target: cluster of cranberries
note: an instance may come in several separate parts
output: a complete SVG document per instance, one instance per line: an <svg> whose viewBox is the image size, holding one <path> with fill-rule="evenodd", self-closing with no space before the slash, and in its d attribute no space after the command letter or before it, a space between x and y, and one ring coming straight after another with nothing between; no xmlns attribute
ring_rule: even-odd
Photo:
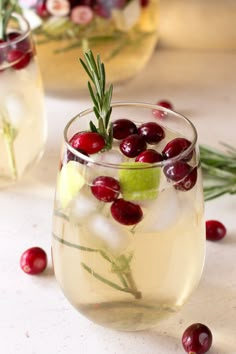
<svg viewBox="0 0 236 354"><path fill-rule="evenodd" d="M191 144L186 138L176 138L168 142L168 143L160 153L151 147L157 144L165 138L165 132L163 128L155 122L150 122L144 123L138 126L132 121L124 117L113 122L113 137L120 142L120 150L122 154L129 158L134 159L134 162L155 163L172 158L184 152ZM120 223L126 225L133 225L141 221L143 214L140 206L119 197L121 190L119 181L112 177L104 176L98 176L92 183L91 190L93 194L98 200L111 203L111 213L114 219ZM171 162L163 167L163 171L169 181L174 182L175 188L184 191L190 190L195 185L197 178L197 167L193 168L188 163L194 153L191 152L181 160L176 162ZM99 133L84 131L75 134L69 141L72 147L86 155L94 154L102 150L105 146L105 140ZM68 151L67 156L68 160L73 159L73 155Z"/></svg>
<svg viewBox="0 0 236 354"><path fill-rule="evenodd" d="M12 68L15 70L20 70L26 67L30 62L33 56L30 40L27 38L17 41L21 34L17 32L11 32L6 35L6 40L0 40L0 67L3 67L0 71L4 71L4 67L8 67Z"/></svg>
<svg viewBox="0 0 236 354"><path fill-rule="evenodd" d="M127 4L128 0L69 0L38 0L36 6L36 11L38 15L42 18L47 18L51 16L61 17L65 16L69 16L72 22L79 24L86 24L92 21L95 15L107 19L111 17L113 9L122 9ZM140 6L145 8L148 4L149 0L140 0Z"/></svg>

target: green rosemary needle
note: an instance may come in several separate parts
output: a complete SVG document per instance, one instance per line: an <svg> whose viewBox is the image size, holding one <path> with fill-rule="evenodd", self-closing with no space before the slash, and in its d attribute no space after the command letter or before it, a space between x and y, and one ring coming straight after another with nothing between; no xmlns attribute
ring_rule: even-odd
<svg viewBox="0 0 236 354"><path fill-rule="evenodd" d="M200 145L200 152L201 164L203 172L204 198L207 201L221 196L225 194L236 194L236 148L232 147L232 146L225 143L222 143L226 151L222 152L204 145Z"/></svg>
<svg viewBox="0 0 236 354"><path fill-rule="evenodd" d="M89 77L91 81L88 82L88 87L90 95L94 105L93 110L98 121L97 128L91 120L90 122L90 128L92 132L96 132L103 136L105 143L105 149L107 150L112 147L113 134L112 136L112 125L110 122L110 118L112 110L111 103L113 88L112 83L106 91L106 78L105 67L101 60L98 54L96 61L91 50L90 50L84 54L85 60L79 59L82 65ZM92 86L93 83L94 89Z"/></svg>
<svg viewBox="0 0 236 354"><path fill-rule="evenodd" d="M7 38L6 35L7 33L7 29L10 18L13 12L16 12L21 13L21 10L18 4L17 0L0 0L0 39L4 40L4 42Z"/></svg>

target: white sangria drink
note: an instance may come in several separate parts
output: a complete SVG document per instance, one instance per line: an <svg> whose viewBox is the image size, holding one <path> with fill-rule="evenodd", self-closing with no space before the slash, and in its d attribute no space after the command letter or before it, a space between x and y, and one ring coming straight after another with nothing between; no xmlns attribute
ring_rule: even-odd
<svg viewBox="0 0 236 354"><path fill-rule="evenodd" d="M196 131L191 122L179 114L158 106L142 103L117 103L103 106L103 121L98 109L90 109L81 113L70 121L66 127L56 190L53 224L52 253L56 279L68 300L79 312L91 320L101 325L121 330L140 330L154 326L159 320L178 310L186 301L199 282L203 267L205 251L205 231L202 184ZM153 114L153 110L160 110L162 119L157 120ZM108 90L105 101L111 96ZM98 103L95 98L95 108Z"/></svg>
<svg viewBox="0 0 236 354"><path fill-rule="evenodd" d="M26 11L32 22L33 31L45 87L48 93L67 95L74 95L86 88L86 79L84 71L78 64L78 58L83 56L84 51L90 49L95 53L103 53L108 77L111 82L123 82L135 76L146 65L154 50L159 36L158 30L159 26L159 0L39 0L32 1L36 4ZM30 3L25 0L21 0L21 4L26 6Z"/></svg>
<svg viewBox="0 0 236 354"><path fill-rule="evenodd" d="M0 46L0 147L1 154L0 165L0 187L16 181L39 159L42 154L44 148L46 137L46 118L45 113L43 89L34 46L28 24L24 18L17 14L12 14L8 25L4 33L1 33Z"/></svg>

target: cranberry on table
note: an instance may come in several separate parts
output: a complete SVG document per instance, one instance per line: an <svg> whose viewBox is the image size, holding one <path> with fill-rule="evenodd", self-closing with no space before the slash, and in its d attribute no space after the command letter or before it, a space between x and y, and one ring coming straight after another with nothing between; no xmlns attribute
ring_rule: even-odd
<svg viewBox="0 0 236 354"><path fill-rule="evenodd" d="M146 150L147 146L147 145L143 137L137 134L133 134L129 136L121 141L120 145L120 149L122 153L126 156L131 158L135 157L141 153L142 151Z"/></svg>
<svg viewBox="0 0 236 354"><path fill-rule="evenodd" d="M184 138L175 138L167 143L162 152L163 158L166 159L172 158L179 155L181 153L185 151L191 144L192 143L188 140ZM185 160L190 160L193 154L193 152L189 152L191 153L183 159Z"/></svg>
<svg viewBox="0 0 236 354"><path fill-rule="evenodd" d="M118 140L121 140L127 137L132 134L136 134L137 132L137 128L135 124L131 121L127 119L123 118L119 119L118 119L113 122L113 137Z"/></svg>
<svg viewBox="0 0 236 354"><path fill-rule="evenodd" d="M167 100L161 100L156 103L156 104L160 106L168 109L173 110L173 106L171 102ZM167 115L165 111L160 110L156 109L153 109L152 114L153 112L153 115L157 118L162 118L166 116Z"/></svg>
<svg viewBox="0 0 236 354"><path fill-rule="evenodd" d="M95 178L92 183L91 190L94 196L99 200L105 202L111 202L117 199L119 195L120 191L120 185L118 181L115 178L107 176L100 176L96 178Z"/></svg>
<svg viewBox="0 0 236 354"><path fill-rule="evenodd" d="M212 344L212 334L210 330L206 325L200 323L196 323L191 325L184 331L182 338L182 344L185 351L189 354L203 354L207 353L210 348Z"/></svg>
<svg viewBox="0 0 236 354"><path fill-rule="evenodd" d="M225 237L227 231L225 226L220 221L214 220L209 220L207 221L206 222L206 239L212 241L216 241L220 240Z"/></svg>
<svg viewBox="0 0 236 354"><path fill-rule="evenodd" d="M73 148L82 150L83 151L87 154L94 154L100 151L104 148L105 144L105 141L103 137L99 134L95 132L81 132L77 133L71 138L69 142Z"/></svg>
<svg viewBox="0 0 236 354"><path fill-rule="evenodd" d="M118 222L124 225L134 225L141 221L143 216L143 214L142 210L140 206L131 202L127 201L123 199L117 199L112 203L111 208L111 213L114 219Z"/></svg>
<svg viewBox="0 0 236 354"><path fill-rule="evenodd" d="M152 145L155 144L156 144L161 141L165 137L165 133L162 127L156 123L154 122L149 122L141 125L138 129L138 134L144 138L147 143Z"/></svg>
<svg viewBox="0 0 236 354"><path fill-rule="evenodd" d="M155 150L153 149L147 149L139 154L135 159L136 162L152 163L159 162L163 161L163 158L161 154Z"/></svg>
<svg viewBox="0 0 236 354"><path fill-rule="evenodd" d="M31 59L31 54L28 52L25 53L24 51L16 49L12 49L14 50L9 51L7 55L7 61L10 63L15 63L11 66L16 70L20 70L26 67L29 63Z"/></svg>
<svg viewBox="0 0 236 354"><path fill-rule="evenodd" d="M23 252L20 259L20 265L22 270L26 273L31 275L35 275L40 273L44 271L47 265L47 257L46 253L42 248L38 247L32 247Z"/></svg>

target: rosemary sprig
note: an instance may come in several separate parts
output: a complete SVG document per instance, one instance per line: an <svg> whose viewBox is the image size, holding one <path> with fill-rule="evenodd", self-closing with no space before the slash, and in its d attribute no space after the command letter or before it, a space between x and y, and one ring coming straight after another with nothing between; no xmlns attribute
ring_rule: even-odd
<svg viewBox="0 0 236 354"><path fill-rule="evenodd" d="M13 12L16 12L21 13L21 10L17 2L17 0L0 0L0 39L4 40L4 42L7 38L6 35L7 33L7 29L9 21Z"/></svg>
<svg viewBox="0 0 236 354"><path fill-rule="evenodd" d="M98 54L96 61L91 50L90 50L84 54L85 60L80 59L81 64L88 75L91 81L88 82L88 87L90 95L94 105L93 110L98 121L97 126L90 120L90 128L92 132L96 132L103 136L105 143L105 150L109 150L112 146L113 135L112 134L112 125L110 122L110 118L112 110L111 103L113 87L112 83L106 91L106 78L105 67L101 60ZM93 83L94 89L92 86Z"/></svg>
<svg viewBox="0 0 236 354"><path fill-rule="evenodd" d="M224 146L225 150L224 152L219 151L210 147L203 145L200 146L200 150L201 164L203 172L204 192L204 199L209 200L214 199L222 195L227 194L236 194L236 149L228 144L222 143L222 146Z"/></svg>

